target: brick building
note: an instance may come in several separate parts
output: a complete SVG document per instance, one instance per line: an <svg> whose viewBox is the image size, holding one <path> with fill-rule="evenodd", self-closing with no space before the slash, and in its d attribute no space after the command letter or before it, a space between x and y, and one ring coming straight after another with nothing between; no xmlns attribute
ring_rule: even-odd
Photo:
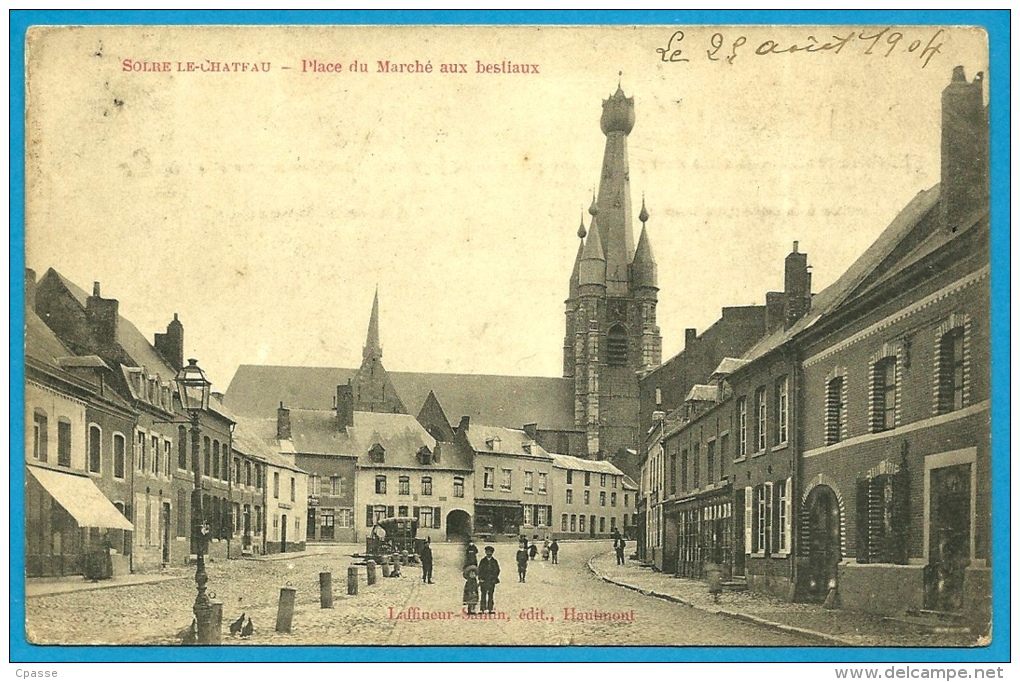
<svg viewBox="0 0 1020 682"><path fill-rule="evenodd" d="M962 614L986 628L990 611L990 487L989 400L990 396L988 126L981 73L969 83L958 66L942 97L942 168L940 185L918 195L838 283L825 316L799 339L803 356L804 437L799 596L819 600L833 593L845 607L888 614L924 609Z"/></svg>

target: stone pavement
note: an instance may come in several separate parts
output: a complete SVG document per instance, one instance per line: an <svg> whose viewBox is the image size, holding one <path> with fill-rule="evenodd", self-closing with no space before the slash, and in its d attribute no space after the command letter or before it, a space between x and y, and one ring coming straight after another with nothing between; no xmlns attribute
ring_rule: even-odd
<svg viewBox="0 0 1020 682"><path fill-rule="evenodd" d="M717 604L709 593L705 581L673 577L630 560L623 566L617 566L613 552L592 557L588 564L589 569L604 581L647 595L781 631L810 638L821 644L860 647L953 647L980 646L973 636L952 634L925 634L885 621L881 617L838 609L831 610L815 604L792 603L749 591L724 591Z"/></svg>

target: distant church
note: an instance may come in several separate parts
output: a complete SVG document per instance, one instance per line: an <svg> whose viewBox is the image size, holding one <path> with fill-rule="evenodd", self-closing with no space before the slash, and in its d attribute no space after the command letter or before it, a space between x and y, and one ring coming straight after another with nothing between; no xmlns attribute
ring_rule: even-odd
<svg viewBox="0 0 1020 682"><path fill-rule="evenodd" d="M635 123L634 101L620 89L603 103L601 126L606 142L598 193L591 203L589 226L579 228L580 243L569 282L562 378L454 374L387 371L382 363L378 292L373 304L360 368L328 368L240 365L225 395L226 404L239 415L270 418L282 400L288 407L328 410L340 384L349 384L355 411L419 414L431 392L454 422L468 416L471 422L528 431L529 436L549 452L614 461L628 476L638 476L635 453L639 443L639 377L661 363L661 339L656 321L657 271L645 225L649 217L643 203L639 215L643 228L635 250L626 140Z"/></svg>

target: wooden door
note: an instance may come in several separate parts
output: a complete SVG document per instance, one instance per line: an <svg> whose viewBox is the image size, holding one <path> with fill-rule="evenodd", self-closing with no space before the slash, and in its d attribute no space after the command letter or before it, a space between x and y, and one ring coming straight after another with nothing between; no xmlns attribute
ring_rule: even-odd
<svg viewBox="0 0 1020 682"><path fill-rule="evenodd" d="M925 582L925 604L927 608L940 611L957 612L962 610L964 573L970 561L971 519L971 467L969 463L931 470L930 483L930 525L928 555L929 559Z"/></svg>

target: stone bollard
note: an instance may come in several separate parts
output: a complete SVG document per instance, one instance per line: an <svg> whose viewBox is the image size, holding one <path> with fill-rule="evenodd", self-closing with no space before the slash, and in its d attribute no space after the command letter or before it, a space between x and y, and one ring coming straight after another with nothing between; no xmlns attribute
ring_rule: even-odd
<svg viewBox="0 0 1020 682"><path fill-rule="evenodd" d="M325 609L333 608L332 577L330 572L320 572L319 576L320 592L320 608Z"/></svg>
<svg viewBox="0 0 1020 682"><path fill-rule="evenodd" d="M376 564L374 560L369 560L366 562L367 572L367 585L371 586L375 584L377 579L376 568Z"/></svg>
<svg viewBox="0 0 1020 682"><path fill-rule="evenodd" d="M386 578L390 577L391 569L390 564L388 560L384 558L381 564L382 577Z"/></svg>
<svg viewBox="0 0 1020 682"><path fill-rule="evenodd" d="M292 587L281 587L276 625L276 632L286 633L289 634L291 630L296 594L296 589Z"/></svg>
<svg viewBox="0 0 1020 682"><path fill-rule="evenodd" d="M210 637L209 644L214 645L220 645L222 642L222 629L223 607L223 602L215 599L211 601L211 610Z"/></svg>
<svg viewBox="0 0 1020 682"><path fill-rule="evenodd" d="M358 567L353 565L348 567L347 594L350 595L358 595L358 584L359 580L358 575Z"/></svg>

